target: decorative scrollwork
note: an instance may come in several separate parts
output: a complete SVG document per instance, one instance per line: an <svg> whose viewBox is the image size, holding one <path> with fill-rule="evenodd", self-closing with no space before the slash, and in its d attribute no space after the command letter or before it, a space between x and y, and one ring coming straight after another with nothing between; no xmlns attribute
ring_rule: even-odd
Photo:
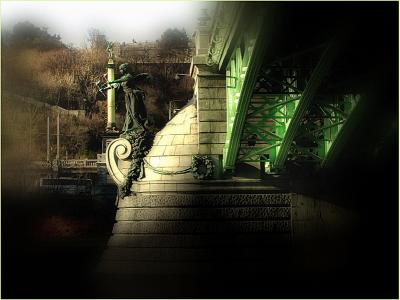
<svg viewBox="0 0 400 300"><path fill-rule="evenodd" d="M126 176L123 173L118 166L118 159L122 160L126 160L130 157L132 150L132 145L127 139L123 138L119 138L112 141L108 146L106 150L106 164L108 171L110 175L114 181L118 186L122 186L126 180Z"/></svg>
<svg viewBox="0 0 400 300"><path fill-rule="evenodd" d="M212 58L213 57L208 56L206 60L206 65L211 67L215 65L217 65L217 61L216 63Z"/></svg>

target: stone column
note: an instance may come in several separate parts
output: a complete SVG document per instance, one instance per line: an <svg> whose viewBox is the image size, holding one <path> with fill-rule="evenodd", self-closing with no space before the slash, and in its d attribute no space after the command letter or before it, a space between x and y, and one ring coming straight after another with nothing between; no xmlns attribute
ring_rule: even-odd
<svg viewBox="0 0 400 300"><path fill-rule="evenodd" d="M115 89L110 89L108 90L107 91L107 129L112 129L116 127L115 116ZM108 70L107 75L108 81L111 81L115 79L114 70L114 66L115 66L112 58L108 59L107 70Z"/></svg>
<svg viewBox="0 0 400 300"><path fill-rule="evenodd" d="M191 74L195 81L194 90L194 96L197 109L198 141L198 153L202 155L209 155L218 163L222 159L223 149L225 143L226 133L226 84L225 73L219 73L216 65L212 66L207 64L209 54L210 28L206 22L201 22L199 27L194 37L196 49L192 62L191 69Z"/></svg>
<svg viewBox="0 0 400 300"><path fill-rule="evenodd" d="M222 155L226 136L226 128L227 124L226 119L226 94L225 75L211 72L207 66L196 66L195 69L196 75L195 92L197 103L197 108L199 139L199 154L210 155Z"/></svg>

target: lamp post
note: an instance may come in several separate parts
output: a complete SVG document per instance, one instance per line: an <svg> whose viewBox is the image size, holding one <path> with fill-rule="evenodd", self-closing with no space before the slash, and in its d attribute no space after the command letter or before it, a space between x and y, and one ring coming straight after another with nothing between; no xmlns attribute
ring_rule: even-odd
<svg viewBox="0 0 400 300"><path fill-rule="evenodd" d="M116 126L115 117L115 89L108 89L107 92L107 130L114 130ZM112 43L108 43L107 49L109 56L107 67L107 77L108 81L111 81L115 79L115 75L114 70L115 65L113 60Z"/></svg>
<svg viewBox="0 0 400 300"><path fill-rule="evenodd" d="M50 159L50 118L48 115L47 120L47 160L49 163Z"/></svg>

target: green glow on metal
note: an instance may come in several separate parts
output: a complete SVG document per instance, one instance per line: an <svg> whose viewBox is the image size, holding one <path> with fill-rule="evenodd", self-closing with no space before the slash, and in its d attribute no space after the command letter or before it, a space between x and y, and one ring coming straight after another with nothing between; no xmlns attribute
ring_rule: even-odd
<svg viewBox="0 0 400 300"><path fill-rule="evenodd" d="M276 158L277 149L280 147L287 127L293 115L294 110L298 103L301 95L295 94L281 94L277 95L265 94L254 94L250 104L245 125L243 132L242 145L239 151L239 161L244 162L256 162L263 161L272 163ZM244 146L247 138L252 135L256 135L258 140L257 144L251 147Z"/></svg>
<svg viewBox="0 0 400 300"><path fill-rule="evenodd" d="M324 119L324 128L322 128L324 138L319 144L319 151L322 157L321 167L328 166L333 158L340 147L343 140L342 138L346 125L352 117L353 119L354 111L358 104L360 99L360 95L344 95L342 101L336 101L336 103L329 105L323 110L328 114L330 118ZM343 106L343 110L340 109L339 106Z"/></svg>
<svg viewBox="0 0 400 300"><path fill-rule="evenodd" d="M337 46L338 40L333 39L323 53L317 65L313 71L306 87L302 94L298 104L294 110L293 118L288 122L288 126L284 134L284 138L281 146L277 150L276 160L273 165L274 168L278 170L282 169L287 157L290 146L291 146L301 120L304 116L320 84L327 73L337 53Z"/></svg>
<svg viewBox="0 0 400 300"><path fill-rule="evenodd" d="M298 80L304 80L304 74L296 72L302 67L281 67L281 78L273 78L270 72L260 72L263 57L266 53L261 50L260 31L256 31L252 34L248 30L247 35L239 37L234 43L230 41L223 46L230 49L230 57L219 56L219 64L224 59L226 66L227 117L227 133L223 153L223 166L225 171L234 169L237 161L244 162L262 162L266 170L281 171L290 154L290 159L304 159L323 165L328 165L339 150L342 142L343 129L352 117L353 111L357 104L359 96L347 95L327 96L323 96L323 104L313 99L322 81L326 76L341 45L337 39L319 46L326 47L310 76L304 89L298 87ZM255 85L259 75L268 82L277 84L271 92L258 92L260 88L255 89ZM277 93L276 86L282 87ZM301 141L304 136L306 142ZM280 68L273 65L271 68ZM265 87L260 82L261 88Z"/></svg>
<svg viewBox="0 0 400 300"><path fill-rule="evenodd" d="M275 143L277 144L273 144L266 147L260 148L256 148L246 152L242 157L241 161L252 162L256 162L260 161L260 158L257 156L259 156L269 152L268 151L276 149L276 147L278 147L282 144L280 143ZM267 160L270 161L271 159Z"/></svg>
<svg viewBox="0 0 400 300"><path fill-rule="evenodd" d="M263 20L259 19L253 31L242 37L244 42L244 49L240 48L240 43L237 44L232 54L230 61L227 66L226 72L227 78L226 82L227 92L227 129L226 140L223 152L223 164L224 170L234 169L238 153L240 146L240 142L248 108L257 76L261 66L263 51L263 42L261 41L260 34L263 27L262 24Z"/></svg>

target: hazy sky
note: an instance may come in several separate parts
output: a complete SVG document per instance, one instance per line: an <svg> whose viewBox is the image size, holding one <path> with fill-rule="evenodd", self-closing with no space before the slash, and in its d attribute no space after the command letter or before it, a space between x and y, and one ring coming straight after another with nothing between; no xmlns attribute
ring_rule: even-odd
<svg viewBox="0 0 400 300"><path fill-rule="evenodd" d="M70 43L80 47L84 45L89 28L95 28L104 32L110 41L131 42L133 37L136 41L157 40L167 28L184 28L188 34L192 34L197 24L197 18L201 9L208 6L208 2L154 1L56 1L1 1L1 7L2 27L8 29L18 22L27 20L40 27L47 27L50 34L60 34L63 43Z"/></svg>

